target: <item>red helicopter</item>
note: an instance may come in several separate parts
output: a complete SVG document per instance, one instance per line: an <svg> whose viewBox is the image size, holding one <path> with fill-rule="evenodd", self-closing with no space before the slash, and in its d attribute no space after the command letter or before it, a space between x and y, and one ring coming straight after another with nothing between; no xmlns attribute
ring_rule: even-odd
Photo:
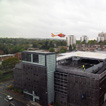
<svg viewBox="0 0 106 106"><path fill-rule="evenodd" d="M61 33L56 35L55 35L52 33L51 34L52 37L58 36L60 37L64 37L67 36Z"/></svg>

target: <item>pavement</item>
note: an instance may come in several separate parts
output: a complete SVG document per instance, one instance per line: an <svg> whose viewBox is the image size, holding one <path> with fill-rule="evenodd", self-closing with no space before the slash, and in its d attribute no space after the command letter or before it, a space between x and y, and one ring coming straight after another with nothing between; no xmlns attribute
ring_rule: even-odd
<svg viewBox="0 0 106 106"><path fill-rule="evenodd" d="M106 101L105 103L101 106L106 106Z"/></svg>
<svg viewBox="0 0 106 106"><path fill-rule="evenodd" d="M41 106L41 105L35 102L31 101L28 103L28 106Z"/></svg>
<svg viewBox="0 0 106 106"><path fill-rule="evenodd" d="M6 90L8 86L8 85L12 85L13 81L6 81L8 82L4 82L0 83L0 106L28 106L28 99L24 98L24 96L20 94L16 93ZM6 96L9 95L13 97L13 99L10 103L6 98Z"/></svg>

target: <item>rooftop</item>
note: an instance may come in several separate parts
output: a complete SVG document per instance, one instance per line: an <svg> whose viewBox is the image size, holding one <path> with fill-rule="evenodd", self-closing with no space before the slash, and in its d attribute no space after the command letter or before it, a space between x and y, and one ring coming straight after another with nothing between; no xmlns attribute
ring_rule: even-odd
<svg viewBox="0 0 106 106"><path fill-rule="evenodd" d="M0 55L0 57L5 57L10 56L14 56L14 54L3 54L5 55Z"/></svg>
<svg viewBox="0 0 106 106"><path fill-rule="evenodd" d="M43 54L54 54L54 52L52 52L41 50L29 50L31 51L26 50L28 51L22 51L26 53L26 52L30 53L34 53Z"/></svg>
<svg viewBox="0 0 106 106"><path fill-rule="evenodd" d="M98 61L98 59L102 60L106 59L106 53L100 52L87 52L83 51L85 52L81 51L78 51L74 52L69 52L60 54L57 58L57 61L67 59L71 57L79 57L93 59L97 59Z"/></svg>
<svg viewBox="0 0 106 106"><path fill-rule="evenodd" d="M106 60L106 55L105 53L89 52L82 52L78 51L80 52L73 52L60 54L57 58L57 68L66 72L70 72L69 73L73 71L79 72L83 71L81 72L86 72L90 73L99 74L103 72L106 68L106 62L105 58Z"/></svg>

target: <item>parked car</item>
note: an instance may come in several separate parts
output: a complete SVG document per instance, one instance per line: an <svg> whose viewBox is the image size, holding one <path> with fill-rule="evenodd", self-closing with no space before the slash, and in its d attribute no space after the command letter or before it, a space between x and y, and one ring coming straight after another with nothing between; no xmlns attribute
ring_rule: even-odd
<svg viewBox="0 0 106 106"><path fill-rule="evenodd" d="M8 96L7 94L6 99L10 101L13 100L13 96L12 98L9 94Z"/></svg>

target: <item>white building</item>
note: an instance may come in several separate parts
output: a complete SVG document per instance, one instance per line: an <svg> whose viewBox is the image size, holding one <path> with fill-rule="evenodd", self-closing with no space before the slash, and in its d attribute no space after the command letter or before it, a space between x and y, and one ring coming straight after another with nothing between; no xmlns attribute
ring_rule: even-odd
<svg viewBox="0 0 106 106"><path fill-rule="evenodd" d="M98 37L103 37L101 38L104 42L105 39L106 42L106 33L102 32L98 34ZM104 39L103 40L103 38L104 38Z"/></svg>
<svg viewBox="0 0 106 106"><path fill-rule="evenodd" d="M81 42L85 41L85 43L88 43L88 37L86 36L82 36L81 38L80 36L80 40Z"/></svg>
<svg viewBox="0 0 106 106"><path fill-rule="evenodd" d="M97 37L97 42L104 41L104 37Z"/></svg>
<svg viewBox="0 0 106 106"><path fill-rule="evenodd" d="M68 48L70 45L76 44L76 39L74 35L70 35L67 37L66 38Z"/></svg>

